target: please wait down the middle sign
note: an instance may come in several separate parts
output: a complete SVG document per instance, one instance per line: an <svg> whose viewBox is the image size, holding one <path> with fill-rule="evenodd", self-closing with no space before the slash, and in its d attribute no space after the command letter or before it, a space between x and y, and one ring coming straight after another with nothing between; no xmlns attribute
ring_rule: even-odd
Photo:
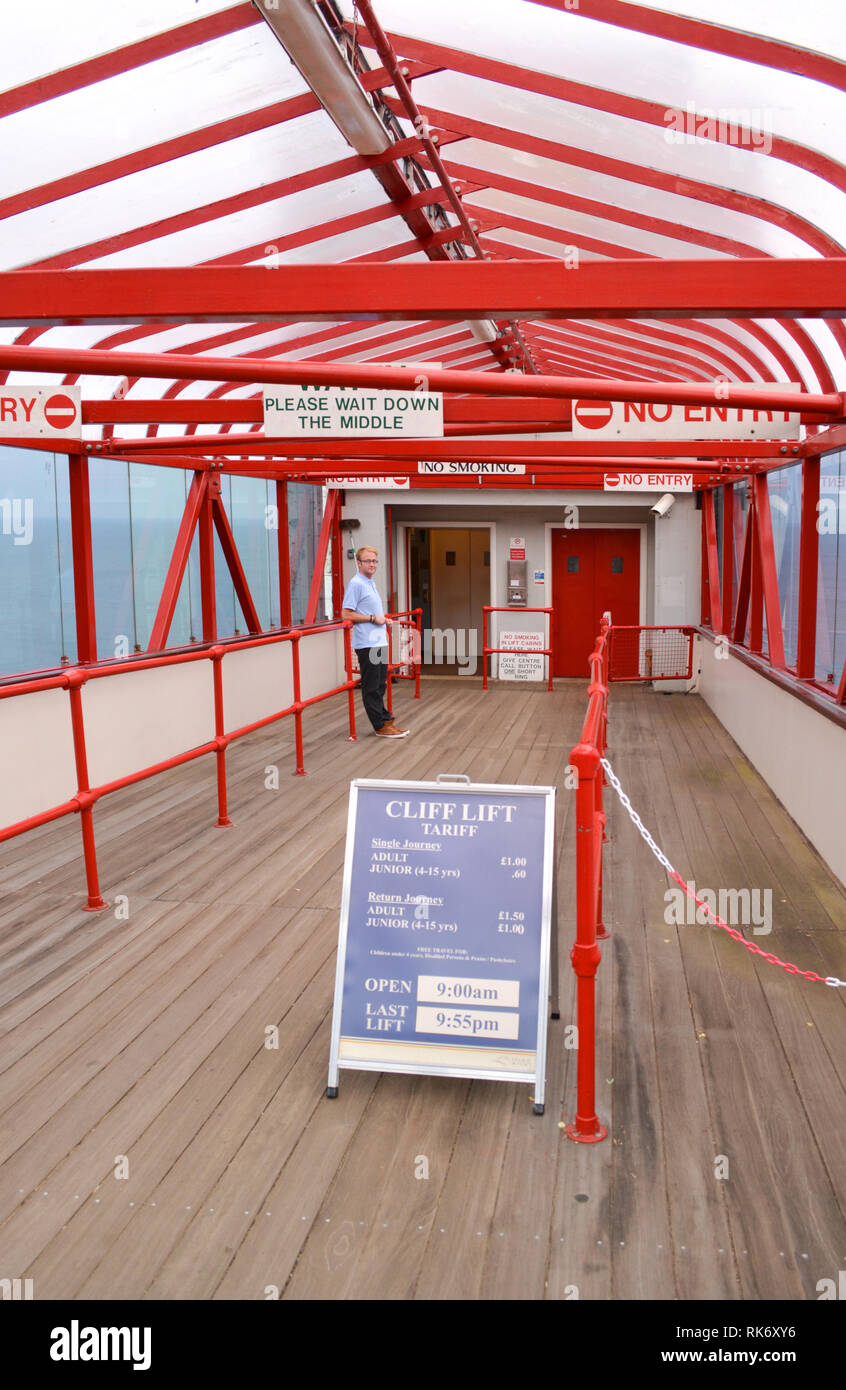
<svg viewBox="0 0 846 1390"><path fill-rule="evenodd" d="M414 439L443 437L443 398L441 394L421 390L389 391L366 388L287 386L263 388L265 437L274 438L340 436L348 438L386 437Z"/></svg>

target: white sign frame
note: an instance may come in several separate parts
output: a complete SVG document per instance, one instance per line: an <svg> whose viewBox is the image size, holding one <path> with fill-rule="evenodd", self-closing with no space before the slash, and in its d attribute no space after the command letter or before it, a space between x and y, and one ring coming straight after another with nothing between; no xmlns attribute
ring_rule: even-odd
<svg viewBox="0 0 846 1390"><path fill-rule="evenodd" d="M340 1070L357 1070L518 1082L534 1085L533 1106L535 1114L542 1114L544 1109L547 1038L550 1009L550 967L552 955L551 931L559 928L553 920L555 847L555 787L549 786L473 783L463 778L434 781L401 781L377 779L356 779L351 782L346 838L327 1092L329 1098L337 1097ZM480 1064L470 1066L445 1066L392 1057L346 1058L342 1057L342 1007L345 981L359 788L410 793L427 792L441 798L448 794L542 798L545 802L541 875L540 957L538 974L537 1029L534 1070L523 1070L481 1064L481 1059L495 1054L479 1052Z"/></svg>

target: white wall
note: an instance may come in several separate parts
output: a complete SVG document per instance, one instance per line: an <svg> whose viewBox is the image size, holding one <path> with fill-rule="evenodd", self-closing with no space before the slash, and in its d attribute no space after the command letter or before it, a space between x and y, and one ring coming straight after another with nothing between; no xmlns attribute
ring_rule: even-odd
<svg viewBox="0 0 846 1390"><path fill-rule="evenodd" d="M701 559L701 514L696 508L693 495L679 495L667 516L654 520L654 580L652 625L687 625L699 623Z"/></svg>
<svg viewBox="0 0 846 1390"><path fill-rule="evenodd" d="M222 663L224 724L226 733L243 727L275 711L289 706L293 700L292 645L289 641L231 653L224 658Z"/></svg>
<svg viewBox="0 0 846 1390"><path fill-rule="evenodd" d="M82 699L90 786L94 787L127 775L201 745L214 737L214 718L211 661L203 660L170 667L164 667L93 680L82 687Z"/></svg>
<svg viewBox="0 0 846 1390"><path fill-rule="evenodd" d="M717 646L708 639L700 642L701 670L699 693L836 875L846 885L846 730L732 656L716 658Z"/></svg>
<svg viewBox="0 0 846 1390"><path fill-rule="evenodd" d="M383 595L388 589L388 561L384 551L386 507L390 505L396 526L395 582L401 606L407 606L402 525L441 526L481 523L491 526L491 605L506 605L506 563L511 535L525 536L528 578L528 606L549 607L552 601L550 527L564 525L567 508L575 506L584 525L640 526L643 538L641 557L641 621L646 624L695 625L699 622L701 517L693 495L678 494L669 515L656 521L650 510L657 493L604 493L593 490L535 489L529 487L504 490L494 488L457 490L445 488L347 492L344 515L357 517L362 524L354 533L354 545L373 544L381 551L377 582ZM509 628L543 632L544 616L517 610L491 616L493 646L497 632ZM347 578L355 571L354 560L344 560ZM683 689L685 683L667 682L665 689ZM543 574L543 581L535 584L534 573Z"/></svg>
<svg viewBox="0 0 846 1390"><path fill-rule="evenodd" d="M0 700L0 744L3 774L0 780L0 826L6 827L68 801L78 791L72 737L69 696L66 690L49 689L42 692Z"/></svg>

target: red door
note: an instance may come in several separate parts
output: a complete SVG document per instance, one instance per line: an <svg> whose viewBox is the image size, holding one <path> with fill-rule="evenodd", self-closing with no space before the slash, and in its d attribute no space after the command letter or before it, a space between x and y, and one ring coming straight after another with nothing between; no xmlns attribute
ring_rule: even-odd
<svg viewBox="0 0 846 1390"><path fill-rule="evenodd" d="M588 658L593 650L603 612L610 611L615 625L637 625L639 621L640 563L640 530L562 529L552 530L553 676L585 676L589 675Z"/></svg>

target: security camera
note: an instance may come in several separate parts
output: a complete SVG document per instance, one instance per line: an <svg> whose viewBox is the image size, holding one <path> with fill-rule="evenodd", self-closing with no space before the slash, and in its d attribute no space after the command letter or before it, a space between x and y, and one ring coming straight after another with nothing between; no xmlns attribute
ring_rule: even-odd
<svg viewBox="0 0 846 1390"><path fill-rule="evenodd" d="M675 498L672 493L666 493L652 506L651 510L656 516L663 517L667 515L674 504Z"/></svg>

